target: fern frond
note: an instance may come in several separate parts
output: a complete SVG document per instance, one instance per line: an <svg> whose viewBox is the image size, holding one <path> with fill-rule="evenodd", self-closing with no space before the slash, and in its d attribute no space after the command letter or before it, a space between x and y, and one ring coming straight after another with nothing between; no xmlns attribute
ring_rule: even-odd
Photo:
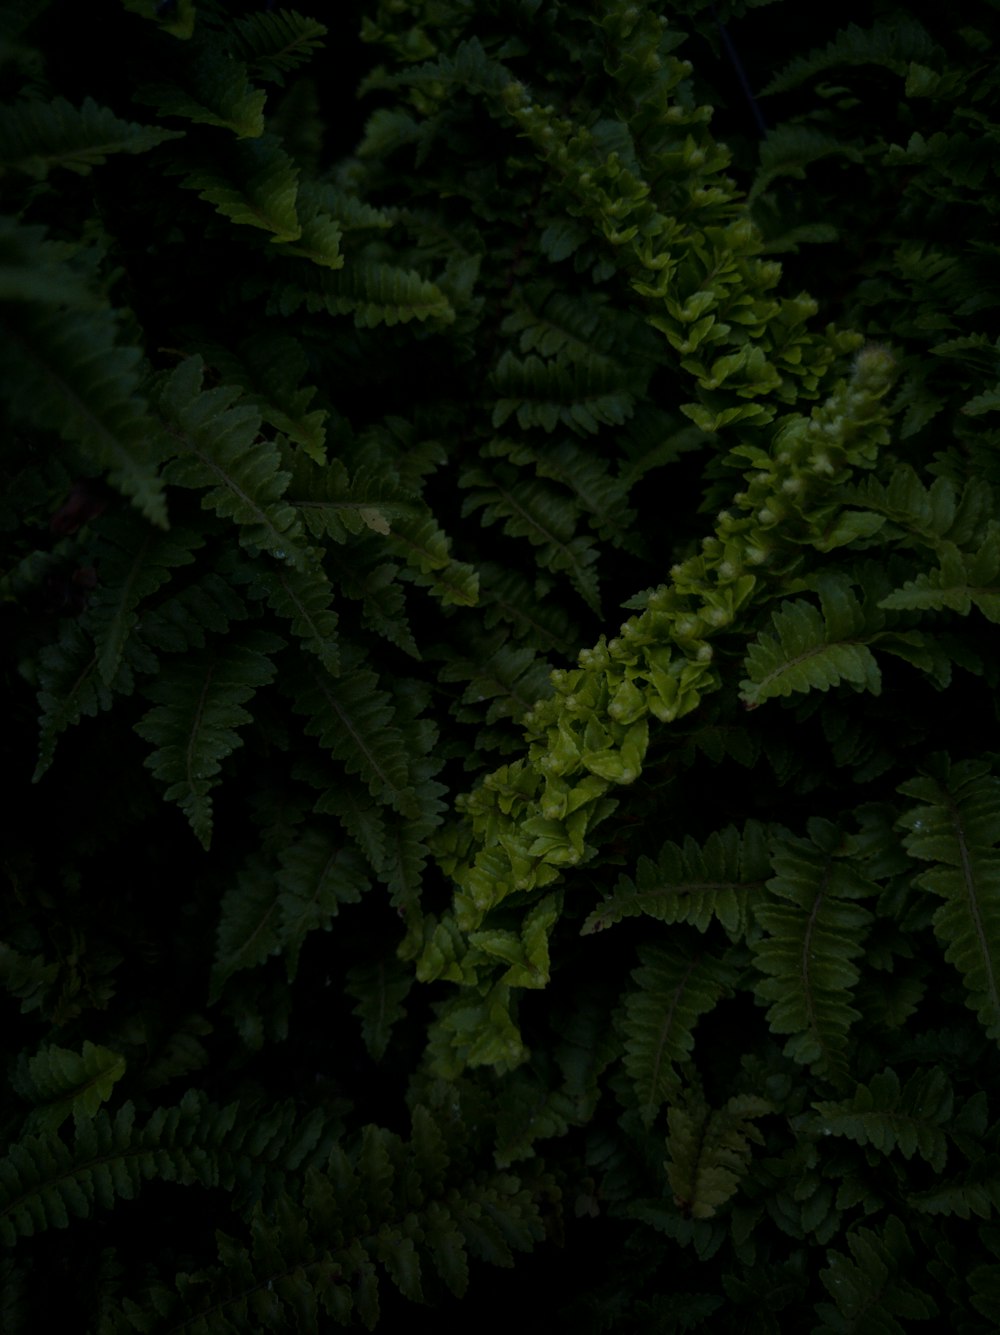
<svg viewBox="0 0 1000 1335"><path fill-rule="evenodd" d="M1 217L0 222L0 302L32 302L47 306L76 307L96 309L104 305L103 298L95 292L92 275L86 268L73 266L72 257L73 247L49 238L43 226L24 223L12 217ZM88 250L82 249L77 253L84 262L89 258Z"/></svg>
<svg viewBox="0 0 1000 1335"><path fill-rule="evenodd" d="M542 698L551 693L548 677L549 667L529 646L512 646L502 631L483 637L472 646L469 657L450 654L438 677L440 682L467 682L455 716L464 721L477 721L484 716L488 725L509 717L518 722Z"/></svg>
<svg viewBox="0 0 1000 1335"><path fill-rule="evenodd" d="M598 554L592 538L575 533L579 510L570 498L559 494L542 482L523 478L513 466L501 463L489 469L477 466L468 470L459 480L459 485L470 490L462 506L463 518L482 508L481 521L485 526L503 521L504 532L513 537L525 538L537 548L536 558L541 565L555 573L568 573L581 596L594 611L599 610L598 582L594 567Z"/></svg>
<svg viewBox="0 0 1000 1335"><path fill-rule="evenodd" d="M830 574L819 581L822 611L804 600L785 601L771 617L772 634L760 634L749 648L745 662L748 676L741 684L741 697L748 708L755 708L768 699L816 689L825 691L845 680L857 690L868 690L877 696L881 690L881 672L865 641L876 629L844 578Z"/></svg>
<svg viewBox="0 0 1000 1335"><path fill-rule="evenodd" d="M46 995L58 980L60 969L59 962L49 962L41 952L29 957L0 941L0 984L9 995L20 1000L20 1012L25 1013L40 1009L43 1005Z"/></svg>
<svg viewBox="0 0 1000 1335"><path fill-rule="evenodd" d="M306 1170L302 1201L279 1195L270 1209L253 1208L246 1240L218 1233L219 1264L179 1276L173 1286L158 1282L126 1310L131 1324L140 1331L150 1330L148 1313L156 1313L157 1323L186 1324L195 1329L236 1330L264 1321L268 1329L286 1329L301 1322L313 1330L327 1318L335 1324L373 1329L380 1316L380 1287L384 1276L410 1301L424 1301L424 1285L440 1280L456 1298L465 1294L469 1279L469 1257L504 1267L512 1266L515 1252L530 1251L545 1235L542 1208L554 1185L541 1174L526 1179L495 1170L470 1177L460 1157L460 1127L439 1127L431 1113L419 1106L413 1111L410 1141L374 1126L367 1126L352 1153L335 1144L326 1162Z"/></svg>
<svg viewBox="0 0 1000 1335"><path fill-rule="evenodd" d="M90 1118L110 1098L114 1085L125 1074L126 1062L122 1055L86 1040L80 1052L52 1045L46 1046L29 1059L25 1057L14 1071L11 1083L16 1093L34 1105L24 1124L23 1134L54 1133L70 1115L78 1119Z"/></svg>
<svg viewBox="0 0 1000 1335"><path fill-rule="evenodd" d="M397 210L378 207L355 194L328 181L310 181L304 184L311 198L315 197L319 207L329 212L345 233L373 231L381 234L396 224L398 216Z"/></svg>
<svg viewBox="0 0 1000 1335"><path fill-rule="evenodd" d="M203 39L180 68L183 83L145 85L135 93L136 101L156 108L161 115L178 117L199 124L205 124L229 130L240 139L260 137L264 132L265 91L251 88L246 65L234 59L220 46Z"/></svg>
<svg viewBox="0 0 1000 1335"><path fill-rule="evenodd" d="M601 1077L619 1055L619 1045L602 1004L592 996L585 999L577 995L569 1009L555 1011L552 1030L559 1035L553 1052L543 1051L505 1078L497 1101L495 1162L501 1168L536 1155L536 1141L564 1136L573 1126L586 1126L594 1114L602 1093Z"/></svg>
<svg viewBox="0 0 1000 1335"><path fill-rule="evenodd" d="M308 409L316 393L315 386L300 384L309 371L308 360L300 343L286 334L268 329L242 341L233 349L214 344L200 346L207 363L217 370L221 381L239 385L244 402L253 404L261 414L262 419L297 445L319 466L326 464L325 448L327 409Z"/></svg>
<svg viewBox="0 0 1000 1335"><path fill-rule="evenodd" d="M852 499L866 510L884 515L892 527L884 536L912 538L935 550L946 551L953 545L965 547L974 542L981 542L995 511L995 501L992 489L986 480L975 476L968 479L960 493L952 481L945 477L936 477L930 486L925 486L916 471L907 465L899 464L894 469L887 484L874 477L863 478L851 491Z"/></svg>
<svg viewBox="0 0 1000 1335"><path fill-rule="evenodd" d="M933 1186L912 1193L907 1196L907 1205L921 1214L949 1217L953 1216L965 1220L975 1217L985 1220L992 1218L1000 1207L1000 1158L995 1154L987 1154L966 1170L961 1176L935 1182Z"/></svg>
<svg viewBox="0 0 1000 1335"><path fill-rule="evenodd" d="M181 363L161 388L159 405L181 447L179 454L166 466L165 475L169 483L203 491L202 506L240 525L240 544L253 549L263 549L279 560L287 560L299 569L311 569L312 559L301 543L303 526L295 509L282 499L291 475L280 470L280 456L274 443L257 439L260 418L256 408L247 404L233 404L238 391L229 387L202 390L203 364L198 356Z"/></svg>
<svg viewBox="0 0 1000 1335"><path fill-rule="evenodd" d="M183 187L197 191L202 199L213 205L216 211L236 224L252 226L272 233L271 242L295 242L302 236L302 228L296 209L298 169L276 138L266 134L232 145L226 158L214 162L211 167L188 172L183 178Z"/></svg>
<svg viewBox="0 0 1000 1335"><path fill-rule="evenodd" d="M223 636L233 623L247 619L249 613L246 605L235 589L233 581L210 569L195 582L179 590L142 616L139 633L143 643L168 653L183 653L193 649L204 649L208 636Z"/></svg>
<svg viewBox="0 0 1000 1335"><path fill-rule="evenodd" d="M576 497L592 528L605 540L617 546L628 546L633 538L634 513L627 504L627 486L622 478L613 476L604 460L573 440L568 439L549 444L543 449L535 449L521 441L500 440L493 441L480 452L485 457L502 456L521 466L532 466L539 477L557 481Z"/></svg>
<svg viewBox="0 0 1000 1335"><path fill-rule="evenodd" d="M547 281L520 287L509 295L514 308L503 320L501 328L505 334L517 336L518 351L523 354L534 353L546 359L563 354L576 361L582 361L597 354L599 360L608 359L618 364L623 375L630 370L635 381L643 380L639 363L645 363L652 371L660 355L659 340L642 319L632 312L616 307L597 289L574 295ZM546 234L570 228L582 240L588 235L568 217L542 233L541 246L546 247Z"/></svg>
<svg viewBox="0 0 1000 1335"><path fill-rule="evenodd" d="M175 0L175 3L167 5L160 0L121 0L125 9L157 24L162 30L182 39L190 39L194 30L196 15L196 0Z"/></svg>
<svg viewBox="0 0 1000 1335"><path fill-rule="evenodd" d="M328 29L315 19L304 17L293 10L280 9L276 11L262 11L236 20L233 26L241 58L245 60L251 72L260 78L284 86L285 76L307 61L321 48Z"/></svg>
<svg viewBox="0 0 1000 1335"><path fill-rule="evenodd" d="M306 528L312 535L326 537L339 544L368 530L386 536L390 533L392 523L410 514L418 504L410 491L399 486L392 478L381 475L366 467L359 467L351 478L341 460L333 459L325 467L317 468L300 459L290 461L291 473L290 494Z"/></svg>
<svg viewBox="0 0 1000 1335"><path fill-rule="evenodd" d="M357 1001L352 1011L361 1023L362 1037L369 1055L376 1061L380 1061L387 1049L393 1026L406 1014L405 1002L414 981L412 969L391 954L367 963L354 965L346 973L344 986L348 994Z"/></svg>
<svg viewBox="0 0 1000 1335"><path fill-rule="evenodd" d="M610 360L591 353L586 360L576 360L561 354L548 361L532 354L521 360L508 350L501 355L493 373L493 386L497 399L492 415L492 425L499 429L513 413L522 429L540 427L548 432L554 431L560 424L582 435L594 434L604 425L623 425L634 409L634 376Z"/></svg>
<svg viewBox="0 0 1000 1335"><path fill-rule="evenodd" d="M156 464L164 444L163 434L140 391L140 353L137 348L119 345L117 319L111 308L68 311L55 305L7 302L0 316L6 351L0 371L0 396L6 398L16 418L78 445L85 458L107 472L108 479L152 522L162 528L167 526L165 499ZM69 291L78 285L77 275L69 273Z"/></svg>
<svg viewBox="0 0 1000 1335"><path fill-rule="evenodd" d="M1000 1042L1000 853L996 850L1000 834L997 819L1000 783L987 760L967 760L951 765L947 758L937 757L922 776L900 785L899 792L918 801L899 820L906 850L913 859L936 864L915 877L916 884L945 901L934 911L934 933L945 948L945 958L959 971L965 983L968 1005L976 1012L988 1036Z"/></svg>
<svg viewBox="0 0 1000 1335"><path fill-rule="evenodd" d="M792 1035L785 1047L786 1054L840 1084L847 1080L848 1030L860 1014L850 1003L850 990L858 983L859 971L854 961L864 952L864 933L872 921L872 913L854 902L874 894L876 888L849 862L850 844L844 845L836 828L816 817L808 823L809 839L798 839L786 833L772 836L771 857L775 875L766 885L767 896L756 900L752 913L767 935L750 943L756 966L765 977L753 987L759 1000L770 1003L767 1018L774 1033Z"/></svg>
<svg viewBox="0 0 1000 1335"><path fill-rule="evenodd" d="M42 651L38 667L40 720L38 759L32 781L37 782L50 766L59 735L84 717L92 717L110 708L115 694L130 695L134 689L135 671L155 672L155 658L144 648L132 641L110 681L105 681L100 670L100 653L77 621L69 621L64 624L59 639Z"/></svg>
<svg viewBox="0 0 1000 1335"><path fill-rule="evenodd" d="M574 650L578 637L568 613L558 602L546 597L548 583L542 578L530 581L517 571L488 562L479 564L480 584L480 607L485 627L492 630L500 621L507 623L516 637L527 639L546 652L557 652L568 657Z"/></svg>
<svg viewBox="0 0 1000 1335"><path fill-rule="evenodd" d="M822 1323L813 1327L815 1335L842 1335L845 1330L872 1329L890 1335L902 1335L913 1320L928 1319L938 1315L939 1309L932 1299L904 1276L913 1273L914 1253L904 1225L896 1216L889 1216L881 1230L858 1228L848 1233L846 1240L850 1255L831 1250L828 1254L828 1264L820 1273L820 1279L833 1300L832 1304L818 1303L815 1310Z"/></svg>
<svg viewBox="0 0 1000 1335"><path fill-rule="evenodd" d="M278 878L279 940L284 953L289 981L295 977L302 946L308 934L317 928L328 932L341 904L357 903L369 886L362 859L357 850L342 841L333 842L320 828L308 828L298 841L281 852Z"/></svg>
<svg viewBox="0 0 1000 1335"><path fill-rule="evenodd" d="M863 160L863 155L857 148L807 125L791 123L780 125L769 131L759 147L759 163L748 198L748 203L752 204L780 177L789 177L802 181L806 175L806 169L815 162L831 157L839 157L855 163Z"/></svg>
<svg viewBox="0 0 1000 1335"><path fill-rule="evenodd" d="M451 557L449 540L430 511L421 506L420 513L400 514L394 520L387 535L388 545L406 560L411 578L415 583L427 587L446 606L474 606L478 600L479 580L477 571L468 563L455 560Z"/></svg>
<svg viewBox="0 0 1000 1335"><path fill-rule="evenodd" d="M112 1120L102 1109L78 1123L72 1147L52 1131L42 1135L29 1136L11 1146L6 1158L0 1162L0 1236L9 1247L19 1238L52 1228L68 1228L71 1217L85 1218L95 1205L109 1207L117 1197L131 1199L138 1189L143 1176L152 1176L152 1164L129 1152L132 1144L135 1112L132 1104L125 1104Z"/></svg>
<svg viewBox="0 0 1000 1335"><path fill-rule="evenodd" d="M285 316L293 314L302 306L312 313L324 311L332 315L351 315L359 328L372 328L383 324L389 327L414 320L451 324L456 313L442 289L412 270L373 259L352 256L341 269L326 268L283 270L287 277L267 279L261 287L269 293L271 310Z"/></svg>
<svg viewBox="0 0 1000 1335"><path fill-rule="evenodd" d="M41 181L53 168L64 167L82 175L103 164L112 153L136 154L148 151L164 141L183 137L183 133L124 121L88 97L78 110L64 98L58 97L48 101L25 101L0 109L0 168L13 168Z"/></svg>
<svg viewBox="0 0 1000 1335"><path fill-rule="evenodd" d="M276 671L270 657L286 645L283 640L261 631L246 631L242 638L215 647L198 658L168 662L144 692L154 705L135 726L135 731L156 748L145 763L155 776L167 784L166 799L177 802L203 846L209 848L212 830L212 789L218 785L222 760L243 743L236 729L252 721L252 715L243 707L260 687L272 681Z"/></svg>
<svg viewBox="0 0 1000 1335"><path fill-rule="evenodd" d="M333 841L316 826L308 829L280 853L277 867L261 857L252 858L223 897L211 983L211 1000L217 1000L227 980L237 971L253 968L275 954L283 955L289 982L296 976L302 946L311 930L329 931L342 903L357 903L369 884L360 855L347 841Z"/></svg>
<svg viewBox="0 0 1000 1335"><path fill-rule="evenodd" d="M676 1204L685 1216L698 1220L709 1219L734 1196L750 1165L752 1143L763 1144L763 1137L753 1121L773 1111L773 1105L765 1099L749 1095L733 1095L721 1109L710 1109L699 1087L692 1087L669 1109L666 1171Z"/></svg>
<svg viewBox="0 0 1000 1335"><path fill-rule="evenodd" d="M694 1046L693 1031L700 1016L710 1011L735 984L739 970L729 950L721 955L707 953L700 944L681 938L671 945L639 947L640 967L631 973L635 988L628 991L618 1028L624 1041L624 1064L643 1123L648 1127L653 1123L663 1103L679 1092L681 1080L675 1065L687 1061Z"/></svg>
<svg viewBox="0 0 1000 1335"><path fill-rule="evenodd" d="M993 624L1000 623L1000 522L990 521L985 539L976 552L963 553L951 543L941 545L941 565L937 568L920 574L881 600L879 607L894 609L949 609L966 617L974 606Z"/></svg>
<svg viewBox="0 0 1000 1335"><path fill-rule="evenodd" d="M307 781L323 790L314 807L316 814L332 815L337 818L345 832L352 838L364 854L372 870L377 872L386 864L387 852L386 808L377 803L369 794L361 782L346 778L331 767L329 769L316 767L299 774Z"/></svg>
<svg viewBox="0 0 1000 1335"><path fill-rule="evenodd" d="M712 833L702 846L688 835L682 847L670 842L664 844L655 863L647 857L640 857L634 879L622 875L612 895L588 916L581 933L587 936L634 916L648 916L666 923L687 922L705 933L713 917L718 919L733 940L743 935L747 926L749 894L761 888L772 871L766 844L767 828L755 821L748 821L741 833L734 825Z"/></svg>
<svg viewBox="0 0 1000 1335"><path fill-rule="evenodd" d="M67 1228L72 1218L87 1218L96 1208L109 1209L118 1199L133 1200L144 1182L157 1177L184 1184L215 1185L218 1177L218 1158L210 1147L219 1144L232 1122L234 1109L212 1109L192 1091L177 1107L157 1109L142 1127L135 1126L135 1107L127 1102L112 1116L102 1108L75 1123L71 1141L64 1140L56 1131L27 1136L14 1144L0 1164L0 1237L7 1246L51 1228Z"/></svg>
<svg viewBox="0 0 1000 1335"><path fill-rule="evenodd" d="M93 529L98 542L93 554L99 574L98 586L91 593L83 623L93 637L97 650L97 667L103 685L110 686L118 672L127 643L140 621L138 607L172 578L173 570L194 562L192 553L204 543L204 534L190 528L174 528L168 533L158 532L122 516L100 519Z"/></svg>
<svg viewBox="0 0 1000 1335"><path fill-rule="evenodd" d="M403 586L399 578L401 568L393 562L383 562L363 572L363 578L358 577L357 572L351 572L351 578L339 580L339 587L344 596L360 599L362 606L362 621L367 628L401 649L415 660L422 658L407 615Z"/></svg>
<svg viewBox="0 0 1000 1335"><path fill-rule="evenodd" d="M283 253L306 259L322 268L337 270L344 268L345 260L341 245L345 229L340 218L333 216L324 204L330 192L308 178L299 184L296 200L296 210L301 228L298 239L281 242Z"/></svg>
<svg viewBox="0 0 1000 1335"><path fill-rule="evenodd" d="M890 1068L875 1076L868 1085L859 1085L853 1096L843 1101L813 1103L817 1117L811 1122L817 1133L845 1137L860 1145L871 1145L887 1156L897 1149L906 1160L918 1153L939 1175L944 1169L947 1158L946 1128L952 1118L954 1099L951 1083L943 1070L934 1067L919 1070L902 1086L896 1073Z"/></svg>
<svg viewBox="0 0 1000 1335"><path fill-rule="evenodd" d="M902 76L906 74L911 61L925 64L934 59L939 47L918 20L907 14L905 21L876 21L867 29L852 23L844 29L824 48L796 58L760 92L763 97L785 92L830 70L842 66L874 65L884 67Z"/></svg>
<svg viewBox="0 0 1000 1335"><path fill-rule="evenodd" d="M411 791L407 751L402 734L392 723L394 713L390 696L379 685L377 673L355 667L356 655L346 655L342 661L342 675L336 678L314 674L305 664L288 678L293 710L305 717L307 734L318 738L322 746L352 774L359 774L375 799L405 815L414 816L414 797Z"/></svg>
<svg viewBox="0 0 1000 1335"><path fill-rule="evenodd" d="M291 629L306 650L315 655L331 675L338 675L340 661L337 631L338 617L332 606L333 590L323 570L305 571L279 567L275 569L255 568L244 575L250 582L250 597L266 600L270 608L278 615L288 620Z"/></svg>
<svg viewBox="0 0 1000 1335"><path fill-rule="evenodd" d="M428 839L441 824L446 808L443 799L448 789L434 778L441 768L441 759L435 754L437 732L427 719L418 724L404 717L397 695L397 714L415 743L410 761L410 779L413 798L411 810L387 812L385 824L386 839L384 861L375 869L389 890L392 904L404 919L416 913L420 904L423 873L429 857Z"/></svg>

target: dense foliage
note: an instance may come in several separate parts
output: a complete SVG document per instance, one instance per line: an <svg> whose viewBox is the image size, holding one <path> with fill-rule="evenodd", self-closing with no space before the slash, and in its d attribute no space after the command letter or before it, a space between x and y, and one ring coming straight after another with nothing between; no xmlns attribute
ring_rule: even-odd
<svg viewBox="0 0 1000 1335"><path fill-rule="evenodd" d="M922 1319L964 1335L995 1330L1000 1288L1000 814L996 626L1000 619L1000 375L995 4L964 0L926 15L877 3L851 14L770 3L379 0L300 12L236 0L17 0L0 18L0 270L4 676L8 707L0 981L4 986L0 1310L3 1331L200 1332L396 1328L426 1302L440 1326L607 1331L894 1332Z"/></svg>

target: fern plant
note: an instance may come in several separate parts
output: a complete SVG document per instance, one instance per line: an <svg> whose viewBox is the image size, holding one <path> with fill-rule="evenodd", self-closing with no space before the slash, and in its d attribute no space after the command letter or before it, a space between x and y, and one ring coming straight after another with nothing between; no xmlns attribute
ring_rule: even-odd
<svg viewBox="0 0 1000 1335"><path fill-rule="evenodd" d="M994 195L981 145L995 138L998 92L987 21L972 3L925 16L879 9L870 23L741 3L519 5L383 0L306 12L233 0L102 0L96 11L39 0L13 9L0 30L0 272L4 662L9 747L0 964L8 1092L0 1110L0 1325L13 1333L72 1324L87 1332L397 1328L428 1304L442 1328L512 1324L618 1331L992 1329L998 1269L997 664L998 575Z"/></svg>

